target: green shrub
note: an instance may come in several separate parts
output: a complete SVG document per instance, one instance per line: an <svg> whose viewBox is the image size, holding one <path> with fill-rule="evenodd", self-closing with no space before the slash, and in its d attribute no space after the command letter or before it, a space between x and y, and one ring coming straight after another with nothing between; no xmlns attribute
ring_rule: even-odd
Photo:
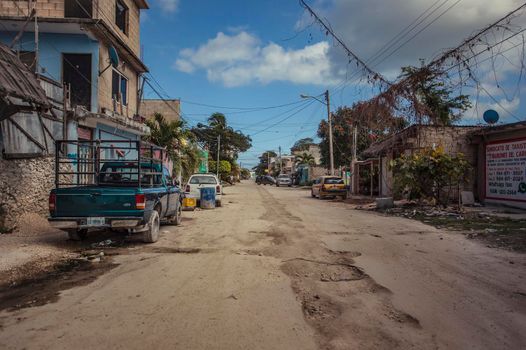
<svg viewBox="0 0 526 350"><path fill-rule="evenodd" d="M455 156L444 153L444 149L440 147L435 149L426 149L410 155L403 155L399 158L394 160L390 164L393 170L395 195L400 196L405 194L410 199L433 199L437 204L448 205L451 190L458 187L461 182L465 180L470 166L461 153Z"/></svg>

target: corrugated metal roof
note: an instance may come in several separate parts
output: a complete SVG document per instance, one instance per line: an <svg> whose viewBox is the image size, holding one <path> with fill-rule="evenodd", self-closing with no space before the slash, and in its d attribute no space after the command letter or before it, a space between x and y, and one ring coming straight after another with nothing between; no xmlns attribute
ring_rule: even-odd
<svg viewBox="0 0 526 350"><path fill-rule="evenodd" d="M11 49L4 44L0 43L0 98L4 99L13 97L32 104L42 108L49 108L49 103L44 91L38 82L33 72L25 65L24 65Z"/></svg>

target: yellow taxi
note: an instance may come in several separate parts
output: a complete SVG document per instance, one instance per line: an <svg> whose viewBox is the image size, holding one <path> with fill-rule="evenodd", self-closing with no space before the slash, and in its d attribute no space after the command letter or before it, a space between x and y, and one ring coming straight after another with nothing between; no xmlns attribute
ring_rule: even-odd
<svg viewBox="0 0 526 350"><path fill-rule="evenodd" d="M311 188L311 196L321 199L328 197L334 197L339 196L346 200L347 196L347 190L344 181L341 177L333 176L321 176L316 179L313 184Z"/></svg>

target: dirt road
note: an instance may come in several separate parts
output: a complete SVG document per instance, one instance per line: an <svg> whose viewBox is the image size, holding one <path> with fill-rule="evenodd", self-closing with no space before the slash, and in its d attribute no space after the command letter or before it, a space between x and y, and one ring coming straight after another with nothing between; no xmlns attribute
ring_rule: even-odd
<svg viewBox="0 0 526 350"><path fill-rule="evenodd" d="M72 280L71 274L60 275L39 284L26 286L17 298L35 295L34 306L22 308L13 301L0 312L0 349L63 349L80 348L145 349L523 349L526 345L526 256L490 248L453 233L443 232L412 220L382 216L374 213L352 210L344 203L311 199L309 192L296 189L257 186L250 182L225 189L222 209L186 213L182 227L163 226L163 238L155 244L146 246L129 242L123 247L107 250L99 269L84 268L76 272L78 279Z"/></svg>

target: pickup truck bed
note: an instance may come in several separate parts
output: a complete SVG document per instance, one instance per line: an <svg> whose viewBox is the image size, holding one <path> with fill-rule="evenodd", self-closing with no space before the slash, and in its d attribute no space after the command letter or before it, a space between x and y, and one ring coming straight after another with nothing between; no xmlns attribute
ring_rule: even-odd
<svg viewBox="0 0 526 350"><path fill-rule="evenodd" d="M159 228L161 220L177 225L181 222L182 192L172 181L168 171L162 164L151 161L143 163L133 162L114 161L100 163L99 171L90 173L95 181L91 184L76 186L58 186L58 180L56 188L51 191L49 198L49 205L50 215L48 220L53 227L66 231L71 239L79 240L86 237L90 229L102 229L109 228L119 230L125 230L131 233L142 232L144 242L156 242L159 237ZM67 174L71 174L78 179L87 172L58 172L57 180Z"/></svg>

